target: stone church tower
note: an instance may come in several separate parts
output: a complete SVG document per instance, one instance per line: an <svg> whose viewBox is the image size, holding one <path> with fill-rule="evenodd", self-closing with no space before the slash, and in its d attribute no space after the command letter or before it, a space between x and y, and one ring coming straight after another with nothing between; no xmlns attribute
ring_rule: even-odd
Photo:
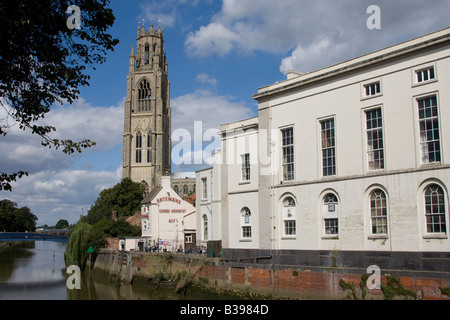
<svg viewBox="0 0 450 320"><path fill-rule="evenodd" d="M150 192L153 188L160 185L162 175L170 175L171 169L171 134L170 83L168 79L168 66L164 50L163 32L160 27L154 29L152 25L147 31L142 24L138 29L136 55L133 47L129 59L129 73L127 77L127 89L124 118L123 155L123 178L129 178L146 186L146 193Z"/></svg>

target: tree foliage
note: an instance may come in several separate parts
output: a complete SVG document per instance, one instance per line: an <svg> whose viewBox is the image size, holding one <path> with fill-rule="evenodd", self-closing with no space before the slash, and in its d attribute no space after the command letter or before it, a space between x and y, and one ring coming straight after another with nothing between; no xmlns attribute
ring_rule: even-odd
<svg viewBox="0 0 450 320"><path fill-rule="evenodd" d="M55 103L71 103L78 98L81 86L89 85L90 76L87 71L91 66L94 70L96 65L105 62L107 52L112 51L119 41L106 32L114 23L115 18L109 6L109 0L1 0L0 5L0 39L2 44L0 48L0 104L8 115L0 120L0 135L7 136L12 125L18 125L20 129L42 136L42 145L49 147L62 148L63 153L70 154L96 144L88 139L79 142L68 139L55 139L50 136L57 128L37 122L49 112ZM77 5L81 11L81 29L69 29L66 23L69 16L66 12L69 5ZM27 174L26 170L13 173L0 173L0 189L11 190L11 182Z"/></svg>
<svg viewBox="0 0 450 320"><path fill-rule="evenodd" d="M139 227L133 226L128 223L123 219L119 219L115 221L111 219L104 218L93 225L93 230L100 233L101 232L110 237L122 237L141 236L141 230Z"/></svg>
<svg viewBox="0 0 450 320"><path fill-rule="evenodd" d="M87 215L84 221L93 224L103 219L111 218L112 211L117 211L117 218L124 216L132 216L136 211L140 211L141 202L143 199L143 194L145 190L144 186L135 182L128 178L124 178L122 181L111 188L101 191L100 194L95 203L89 210Z"/></svg>
<svg viewBox="0 0 450 320"><path fill-rule="evenodd" d="M93 237L90 233L92 226L88 224L80 221L72 231L66 247L65 256L66 263L69 265L78 265L82 269L84 269L88 255L87 251L89 248L89 238Z"/></svg>
<svg viewBox="0 0 450 320"><path fill-rule="evenodd" d="M139 236L142 230L139 227L133 226L120 217L130 216L140 209L140 204L143 199L144 186L129 179L125 178L113 187L102 191L94 204L88 212L87 216L77 223L70 234L65 254L66 258L66 263L79 265L82 270L86 265L86 261L88 257L87 251L91 245L94 250L92 257L94 261L100 249L105 247L107 237L116 237ZM112 212L114 209L117 213L117 220L112 220Z"/></svg>
<svg viewBox="0 0 450 320"><path fill-rule="evenodd" d="M69 222L68 221L64 219L60 219L60 221L59 219L55 226L55 229L64 229L68 227L69 226Z"/></svg>
<svg viewBox="0 0 450 320"><path fill-rule="evenodd" d="M6 199L1 201L0 202L0 231L12 232L16 232L35 231L36 227L36 222L38 218L34 215L28 207L24 207L18 208L16 203Z"/></svg>

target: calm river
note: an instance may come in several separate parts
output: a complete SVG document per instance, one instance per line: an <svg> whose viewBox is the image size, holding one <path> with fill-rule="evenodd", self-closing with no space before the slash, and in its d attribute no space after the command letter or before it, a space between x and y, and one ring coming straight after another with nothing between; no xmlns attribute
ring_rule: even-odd
<svg viewBox="0 0 450 320"><path fill-rule="evenodd" d="M51 241L29 241L19 246L0 248L0 300L124 300L197 300L220 299L209 294L191 290L185 295L179 295L175 293L173 288L161 288L157 290L150 286L133 286L127 284L112 282L90 276L87 272L83 273L80 290L75 289L71 290L67 289L66 284L67 275L64 260L64 253L67 243Z"/></svg>

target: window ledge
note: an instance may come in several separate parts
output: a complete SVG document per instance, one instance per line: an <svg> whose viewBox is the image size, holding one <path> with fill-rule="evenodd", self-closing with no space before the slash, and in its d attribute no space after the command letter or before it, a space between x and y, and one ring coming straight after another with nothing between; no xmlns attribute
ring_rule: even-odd
<svg viewBox="0 0 450 320"><path fill-rule="evenodd" d="M337 235L325 235L320 238L323 240L339 240L339 236Z"/></svg>
<svg viewBox="0 0 450 320"><path fill-rule="evenodd" d="M382 97L383 95L383 93L378 93L376 94L367 96L365 95L361 97L361 101L369 100L375 98Z"/></svg>
<svg viewBox="0 0 450 320"><path fill-rule="evenodd" d="M282 235L281 240L296 240L296 236L283 236Z"/></svg>
<svg viewBox="0 0 450 320"><path fill-rule="evenodd" d="M386 235L372 235L368 236L368 239L371 240L378 240L376 239L384 240L388 239L388 236Z"/></svg>
<svg viewBox="0 0 450 320"><path fill-rule="evenodd" d="M432 80L428 80L420 82L414 82L412 86L412 88L417 87L423 86L424 85L438 82L438 79L430 79Z"/></svg>
<svg viewBox="0 0 450 320"><path fill-rule="evenodd" d="M239 185L244 185L249 184L252 182L249 180L245 180L247 181L243 181L239 182Z"/></svg>
<svg viewBox="0 0 450 320"><path fill-rule="evenodd" d="M252 242L252 239L240 239L239 242Z"/></svg>
<svg viewBox="0 0 450 320"><path fill-rule="evenodd" d="M427 168L438 167L442 166L442 162L438 161L440 162L421 163L421 168Z"/></svg>
<svg viewBox="0 0 450 320"><path fill-rule="evenodd" d="M423 239L448 239L448 235L444 234L425 234L427 235L423 235Z"/></svg>

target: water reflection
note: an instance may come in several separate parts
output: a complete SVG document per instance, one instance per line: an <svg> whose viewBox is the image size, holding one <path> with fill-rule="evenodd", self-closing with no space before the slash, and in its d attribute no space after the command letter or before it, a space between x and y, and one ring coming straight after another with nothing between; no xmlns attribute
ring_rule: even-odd
<svg viewBox="0 0 450 320"><path fill-rule="evenodd" d="M100 277L96 275L89 276L88 272L82 273L81 290L67 290L67 298L70 300L178 300L186 298L184 296L176 294L174 285L169 285L157 288L151 285L138 285L115 281L111 281Z"/></svg>
<svg viewBox="0 0 450 320"><path fill-rule="evenodd" d="M65 288L65 274L62 272L65 270L64 259L65 243L49 241L27 241L23 242L17 242L13 246L4 248L0 252L0 299L66 299Z"/></svg>
<svg viewBox="0 0 450 320"><path fill-rule="evenodd" d="M180 295L175 292L175 284L165 282L156 289L151 283L131 284L115 281L102 277L95 273L86 271L81 274L81 289L68 289L66 285L67 275L64 260L65 243L49 241L28 241L18 246L0 249L0 300L132 300L206 300L227 298L212 295L201 290L189 289L187 295Z"/></svg>
<svg viewBox="0 0 450 320"><path fill-rule="evenodd" d="M32 250L27 250L35 248L35 241L27 241L19 244L21 245L15 245L12 247L9 246L0 248L0 283L4 283L9 282L12 278L15 269L19 267L19 265L25 265L30 262L29 258L34 254Z"/></svg>

